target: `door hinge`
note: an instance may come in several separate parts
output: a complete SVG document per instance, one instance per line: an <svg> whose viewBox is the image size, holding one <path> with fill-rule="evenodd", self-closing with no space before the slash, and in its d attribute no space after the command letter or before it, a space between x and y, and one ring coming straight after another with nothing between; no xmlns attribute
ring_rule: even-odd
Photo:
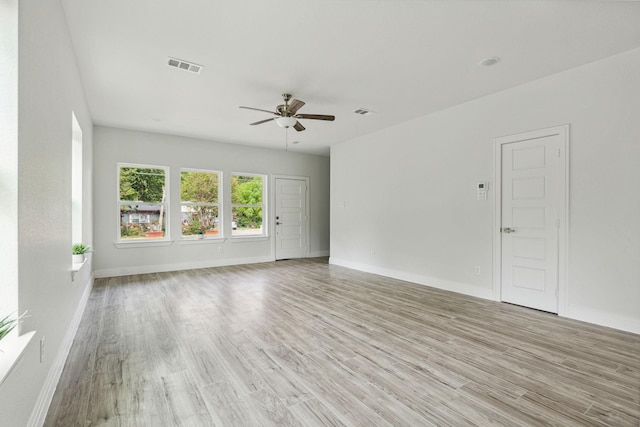
<svg viewBox="0 0 640 427"><path fill-rule="evenodd" d="M559 149L557 150L558 158L562 157L561 156L561 149Z"/></svg>

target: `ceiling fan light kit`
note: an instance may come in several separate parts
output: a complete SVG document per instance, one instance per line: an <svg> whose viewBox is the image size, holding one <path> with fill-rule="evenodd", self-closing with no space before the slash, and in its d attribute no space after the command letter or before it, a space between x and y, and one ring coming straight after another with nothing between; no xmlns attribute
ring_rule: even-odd
<svg viewBox="0 0 640 427"><path fill-rule="evenodd" d="M305 130L305 127L297 119L307 119L329 121L334 121L336 116L330 115L308 114L297 114L298 110L305 105L305 102L292 98L291 94L282 94L284 103L276 107L275 111L271 111L257 108L241 106L239 108L259 111L269 113L275 116L271 118L252 123L249 125L256 125L275 120L278 126L285 128L293 127L298 132Z"/></svg>
<svg viewBox="0 0 640 427"><path fill-rule="evenodd" d="M276 121L276 122L280 127L287 128L294 126L297 122L297 119L294 117L280 117L274 120Z"/></svg>

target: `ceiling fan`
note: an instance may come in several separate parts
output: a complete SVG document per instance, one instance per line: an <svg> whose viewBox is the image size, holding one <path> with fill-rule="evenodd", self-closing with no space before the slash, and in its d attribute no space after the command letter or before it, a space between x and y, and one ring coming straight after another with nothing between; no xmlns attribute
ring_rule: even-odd
<svg viewBox="0 0 640 427"><path fill-rule="evenodd" d="M252 123L249 125L256 125L275 120L278 125L285 128L293 127L297 131L304 131L305 127L297 119L308 119L330 121L334 121L336 116L330 115L308 114L299 114L297 113L300 108L305 105L305 102L296 99L292 99L292 95L286 93L282 95L285 104L278 105L275 111L272 111L250 107L242 106L238 108L260 111L272 114L276 116L271 118Z"/></svg>

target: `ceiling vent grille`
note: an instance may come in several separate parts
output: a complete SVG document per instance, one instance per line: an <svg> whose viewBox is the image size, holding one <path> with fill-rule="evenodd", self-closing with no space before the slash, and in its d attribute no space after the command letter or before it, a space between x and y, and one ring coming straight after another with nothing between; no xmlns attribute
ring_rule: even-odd
<svg viewBox="0 0 640 427"><path fill-rule="evenodd" d="M375 112L374 111L363 108L359 108L353 111L356 114L365 116L375 114Z"/></svg>
<svg viewBox="0 0 640 427"><path fill-rule="evenodd" d="M193 63L178 59L170 57L168 57L168 62L167 62L169 66L177 68L199 74L203 67L203 66Z"/></svg>

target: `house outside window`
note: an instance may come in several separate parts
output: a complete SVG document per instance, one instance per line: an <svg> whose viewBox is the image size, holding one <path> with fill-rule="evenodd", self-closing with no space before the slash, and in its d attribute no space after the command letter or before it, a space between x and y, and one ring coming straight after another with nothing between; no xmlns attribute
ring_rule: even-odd
<svg viewBox="0 0 640 427"><path fill-rule="evenodd" d="M141 165L118 164L119 192L119 233L118 240L123 241L135 239L159 239L167 237L168 196L167 192L168 172L168 167Z"/></svg>
<svg viewBox="0 0 640 427"><path fill-rule="evenodd" d="M266 180L264 175L248 174L237 173L231 175L232 228L232 236L262 236L266 234L263 222L266 209L265 202Z"/></svg>
<svg viewBox="0 0 640 427"><path fill-rule="evenodd" d="M180 189L181 199L181 219L182 237L222 237L222 221L220 220L221 176L221 172L183 169L181 173L181 185Z"/></svg>

